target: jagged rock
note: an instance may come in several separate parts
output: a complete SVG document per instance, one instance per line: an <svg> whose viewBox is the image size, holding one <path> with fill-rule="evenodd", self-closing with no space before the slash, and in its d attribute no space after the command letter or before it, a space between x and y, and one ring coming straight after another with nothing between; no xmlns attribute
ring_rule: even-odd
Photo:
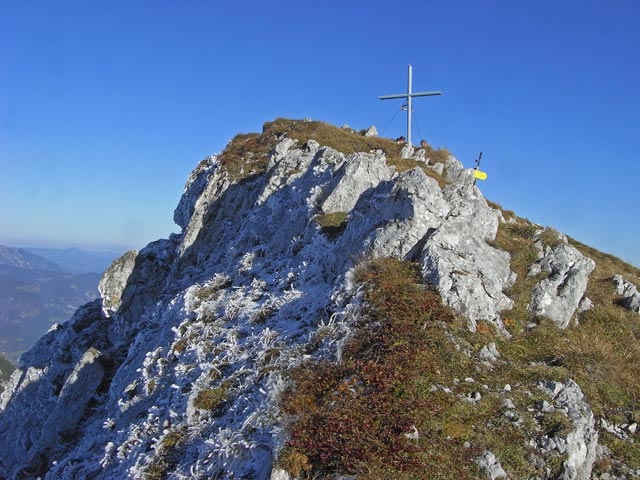
<svg viewBox="0 0 640 480"><path fill-rule="evenodd" d="M402 147L400 154L400 157L404 159L408 159L412 157L414 153L414 148L411 144L407 144Z"/></svg>
<svg viewBox="0 0 640 480"><path fill-rule="evenodd" d="M472 183L473 179L471 175L471 170L466 170L461 162L451 155L450 154L444 164L443 171L444 176L447 181L454 183Z"/></svg>
<svg viewBox="0 0 640 480"><path fill-rule="evenodd" d="M540 259L530 268L529 275L533 276L545 271L549 276L536 284L532 291L529 309L534 314L548 317L561 328L566 328L577 309L586 290L589 276L596 266L594 261L584 256L576 249L567 243L562 243L554 247L547 247L544 256Z"/></svg>
<svg viewBox="0 0 640 480"><path fill-rule="evenodd" d="M98 289L102 299L103 311L107 317L117 311L122 304L122 297L129 278L135 267L138 252L134 250L127 252L119 258L115 260L112 264L103 274L98 285Z"/></svg>
<svg viewBox="0 0 640 480"><path fill-rule="evenodd" d="M321 208L324 213L343 212L351 211L362 194L367 190L376 187L380 182L390 180L393 172L386 164L384 155L360 154L349 155L342 167L343 171L336 172L336 182L328 187L331 192L322 204Z"/></svg>
<svg viewBox="0 0 640 480"><path fill-rule="evenodd" d="M596 457L598 441L598 433L595 427L595 418L579 386L571 379L565 384L558 382L542 382L539 387L553 399L553 404L556 410L565 412L573 427L572 431L563 439L562 448L564 449L566 443L566 453L567 457L563 465L563 470L559 478L563 480L589 480Z"/></svg>
<svg viewBox="0 0 640 480"><path fill-rule="evenodd" d="M320 148L320 146L318 142L312 139L311 139L306 142L305 148L305 152L309 152L314 153Z"/></svg>
<svg viewBox="0 0 640 480"><path fill-rule="evenodd" d="M413 154L412 159L418 161L428 164L428 159L425 158L426 154L424 149L420 148Z"/></svg>
<svg viewBox="0 0 640 480"><path fill-rule="evenodd" d="M478 320L485 320L495 325L503 334L508 335L498 312L512 307L513 301L501 292L515 282L515 274L509 269L510 259L509 254L490 246L487 242L494 239L497 231L500 216L499 212L489 207L477 189L462 175L463 183L449 185L444 188L443 196L451 207L446 221L437 228L431 230L424 240L424 246L421 258L423 277L437 286L446 303L468 317L470 330L475 331Z"/></svg>
<svg viewBox="0 0 640 480"><path fill-rule="evenodd" d="M372 126L368 128L364 134L365 137L376 137L378 136L378 132L375 126Z"/></svg>
<svg viewBox="0 0 640 480"><path fill-rule="evenodd" d="M494 342L490 342L490 343L482 347L479 352L479 358L484 361L493 362L497 360L500 356L498 351Z"/></svg>
<svg viewBox="0 0 640 480"><path fill-rule="evenodd" d="M427 167L433 170L438 174L441 175L443 175L444 170L445 166L443 163L436 162L438 163L432 164L434 165L428 164ZM429 159L427 157L427 163Z"/></svg>
<svg viewBox="0 0 640 480"><path fill-rule="evenodd" d="M613 278L612 280L616 288L616 293L622 297L619 302L619 304L628 310L640 313L640 292L638 292L636 285L625 280L621 275L617 274Z"/></svg>
<svg viewBox="0 0 640 480"><path fill-rule="evenodd" d="M291 480L291 478L289 474L284 470L280 469L274 469L271 474L270 476L270 480Z"/></svg>
<svg viewBox="0 0 640 480"><path fill-rule="evenodd" d="M578 312L582 313L583 312L588 311L592 309L594 305L592 301L587 297L583 297L578 306Z"/></svg>
<svg viewBox="0 0 640 480"><path fill-rule="evenodd" d="M218 167L217 156L209 156L199 163L198 165L189 175L179 202L174 212L173 220L179 226L184 229L187 225L193 213L196 208L196 204L207 184L209 174Z"/></svg>
<svg viewBox="0 0 640 480"><path fill-rule="evenodd" d="M479 457L476 461L480 467L485 471L488 479L492 480L501 479L499 478L507 479L508 477L505 471L496 457L492 452L486 451L483 455Z"/></svg>

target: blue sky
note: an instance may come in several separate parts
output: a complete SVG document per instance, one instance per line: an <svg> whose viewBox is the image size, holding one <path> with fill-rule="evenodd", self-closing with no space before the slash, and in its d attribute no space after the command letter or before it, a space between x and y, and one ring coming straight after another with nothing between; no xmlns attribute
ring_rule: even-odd
<svg viewBox="0 0 640 480"><path fill-rule="evenodd" d="M469 167L480 150L489 179L481 185L486 197L536 222L552 226L582 241L640 266L638 199L638 149L640 145L640 28L640 1L410 1L406 2L348 1L155 1L0 0L0 244L137 248L177 230L171 218L189 171L205 156L218 152L238 132L260 131L262 124L277 117L310 118L360 128L383 125L399 110L401 101L378 101L377 96L405 91L407 63L414 65L414 90L442 90L445 96L416 99L414 139L425 138L434 146L445 146ZM384 135L392 137L404 134L404 117L401 113Z"/></svg>

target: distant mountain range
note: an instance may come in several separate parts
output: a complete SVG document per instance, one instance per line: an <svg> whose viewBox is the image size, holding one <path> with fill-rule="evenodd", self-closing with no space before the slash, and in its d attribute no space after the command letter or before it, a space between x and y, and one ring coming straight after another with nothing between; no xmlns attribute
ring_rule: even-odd
<svg viewBox="0 0 640 480"><path fill-rule="evenodd" d="M25 248L26 251L48 260L58 265L70 273L102 273L110 266L114 259L120 256L123 252L104 251L100 252L87 251L76 248L57 249L53 248Z"/></svg>
<svg viewBox="0 0 640 480"><path fill-rule="evenodd" d="M67 321L79 306L98 297L97 284L101 274L118 254L106 252L96 253L75 249L51 249L47 248L29 249L0 246L0 350L9 360L16 362L21 353L31 348L37 341L53 324Z"/></svg>
<svg viewBox="0 0 640 480"><path fill-rule="evenodd" d="M0 245L0 266L7 266L30 270L41 269L41 270L62 271L62 268L58 265L42 256L30 252L25 249L8 247Z"/></svg>

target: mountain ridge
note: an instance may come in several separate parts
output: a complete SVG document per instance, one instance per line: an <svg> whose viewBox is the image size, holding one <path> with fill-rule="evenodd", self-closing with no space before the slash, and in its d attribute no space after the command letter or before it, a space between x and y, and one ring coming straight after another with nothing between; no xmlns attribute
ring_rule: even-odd
<svg viewBox="0 0 640 480"><path fill-rule="evenodd" d="M0 400L0 431L4 440L0 469L6 477L39 476L46 478L300 478L349 474L364 478L431 478L430 470L445 478L622 478L640 473L634 439L639 418L632 399L637 389L637 314L613 303L620 296L638 293L623 283L618 296L610 274L622 272L628 285L640 284L638 271L600 253L590 260L578 243L487 203L468 170L446 150L404 148L391 141L315 122L279 119L266 124L263 133L236 136L221 154L203 160L191 173L173 217L183 232L121 256L102 276L99 299L79 309L69 323L55 326L24 358ZM381 428L383 439L365 435L382 417L362 414L374 399L392 423ZM325 389L304 381L324 371ZM335 412L352 412L350 423ZM317 418L336 428L329 432ZM401 361L414 353L417 362Z"/></svg>
<svg viewBox="0 0 640 480"><path fill-rule="evenodd" d="M20 268L36 270L62 271L62 268L57 264L41 256L31 252L25 249L8 247L0 245L0 265L10 266Z"/></svg>

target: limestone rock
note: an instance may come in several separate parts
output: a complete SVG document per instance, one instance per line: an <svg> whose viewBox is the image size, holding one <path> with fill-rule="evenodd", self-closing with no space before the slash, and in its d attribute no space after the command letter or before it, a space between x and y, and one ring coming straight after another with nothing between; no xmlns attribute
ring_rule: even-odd
<svg viewBox="0 0 640 480"><path fill-rule="evenodd" d="M290 476L285 470L281 469L274 469L271 474L270 479L271 480L291 480Z"/></svg>
<svg viewBox="0 0 640 480"><path fill-rule="evenodd" d="M589 276L595 267L595 262L591 259L584 256L576 249L567 243L562 243L554 247L547 247L544 256L535 263L530 270L529 275L539 272L546 272L549 276L537 283L533 289L529 309L534 314L548 317L561 328L566 328L569 324L581 301L586 290Z"/></svg>
<svg viewBox="0 0 640 480"><path fill-rule="evenodd" d="M479 356L481 360L491 362L496 361L500 356L500 355L496 347L495 342L490 342L490 343L482 347L479 352Z"/></svg>
<svg viewBox="0 0 640 480"><path fill-rule="evenodd" d="M365 313L364 296L353 281L355 269L363 260L389 256L419 262L422 275L439 289L445 302L468 316L471 330L480 319L492 322L506 335L498 312L513 305L502 292L516 279L509 267L509 255L490 246L502 216L489 206L461 163L449 156L444 173L455 182L443 188L420 168L398 173L385 166L382 152L345 155L311 140L302 146L285 138L270 153L268 170L235 183L213 156L205 160L191 173L175 215L182 232L121 257L105 274L100 284L101 300L83 306L71 320L47 333L33 350L24 354L20 368L13 374L0 401L0 478L144 478L150 475L150 467L166 460L165 439L189 436L170 459L172 476L183 478L246 478L284 480L289 476L272 465L287 439L279 398L287 386L287 370L309 359L340 357L344 343ZM347 224L334 236L317 227L319 213L348 211ZM495 456L485 455L482 464L490 478L506 477ZM493 395L492 388L475 379L476 388L467 400L474 402ZM488 344L477 355L491 362L499 357L495 345ZM565 408L561 393L567 386L560 384L552 387L555 409ZM214 410L193 405L205 391ZM76 429L74 435L53 426L61 422ZM463 392L433 385L452 396ZM508 415L513 422L519 421L518 411ZM321 327L322 341L315 343ZM73 403L78 411L67 411Z"/></svg>
<svg viewBox="0 0 640 480"><path fill-rule="evenodd" d="M104 315L109 316L117 311L120 307L122 303L122 297L129 278L134 269L138 252L133 250L126 253L114 261L110 267L104 272L99 282L98 288L102 301Z"/></svg>
<svg viewBox="0 0 640 480"><path fill-rule="evenodd" d="M375 126L372 126L368 128L364 134L365 137L376 137L378 136L378 132Z"/></svg>
<svg viewBox="0 0 640 480"><path fill-rule="evenodd" d="M492 452L486 451L483 455L479 457L476 461L480 467L485 471L488 479L492 480L503 479L507 479L508 477L505 471L496 457Z"/></svg>
<svg viewBox="0 0 640 480"><path fill-rule="evenodd" d="M486 242L495 238L499 222L500 213L489 207L477 188L468 183L445 186L443 195L448 204L452 207L445 222L437 228L431 230L424 240L424 246L421 258L422 272L425 279L437 285L445 302L467 317L469 321L469 329L475 331L478 320L485 320L495 325L503 334L508 335L498 312L512 307L513 301L501 292L515 282L515 274L509 269L510 255L491 246Z"/></svg>
<svg viewBox="0 0 640 480"><path fill-rule="evenodd" d="M322 204L321 208L324 213L343 212L350 212L364 191L377 186L380 182L390 180L393 172L386 164L384 155L358 153L349 156L336 174L336 180L329 188L331 192Z"/></svg>
<svg viewBox="0 0 640 480"><path fill-rule="evenodd" d="M451 155L450 154L444 164L443 171L445 179L450 182L454 183L458 183L468 181L472 181L471 172L465 170L463 165L461 162Z"/></svg>
<svg viewBox="0 0 640 480"><path fill-rule="evenodd" d="M413 156L414 152L414 147L411 145L407 144L403 146L403 147L400 154L401 158L406 159L410 158Z"/></svg>
<svg viewBox="0 0 640 480"><path fill-rule="evenodd" d="M598 440L598 433L595 427L595 418L580 388L572 379L565 384L554 382L542 382L539 387L553 399L553 404L556 410L564 412L572 423L573 429L563 441L563 448L566 441L566 452L567 458L563 465L563 471L559 478L563 480L589 480L594 463L596 459Z"/></svg>
<svg viewBox="0 0 640 480"><path fill-rule="evenodd" d="M428 168L430 168L440 175L442 175L444 171L445 165L442 163L437 162L432 165L428 165Z"/></svg>
<svg viewBox="0 0 640 480"><path fill-rule="evenodd" d="M619 304L628 310L640 313L640 292L638 292L636 285L633 284L624 279L620 274L614 276L612 280L616 288L616 293L622 297L619 301Z"/></svg>
<svg viewBox="0 0 640 480"><path fill-rule="evenodd" d="M416 151L412 157L413 160L419 161L428 164L430 159L426 158L426 154L424 149L421 148Z"/></svg>
<svg viewBox="0 0 640 480"><path fill-rule="evenodd" d="M218 167L217 156L209 156L199 163L197 167L189 174L182 196L174 212L174 222L182 228L186 227L196 207L196 203L206 186L209 174Z"/></svg>

